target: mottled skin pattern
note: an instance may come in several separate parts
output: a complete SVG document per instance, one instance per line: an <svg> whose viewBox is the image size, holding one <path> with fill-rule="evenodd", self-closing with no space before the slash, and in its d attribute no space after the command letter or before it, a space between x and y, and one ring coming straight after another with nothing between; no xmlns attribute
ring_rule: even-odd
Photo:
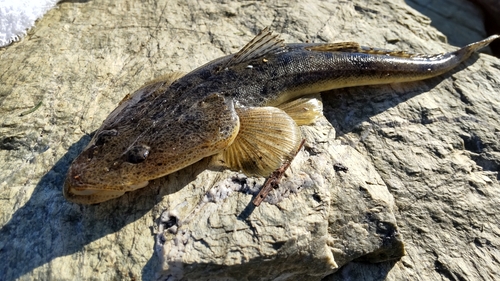
<svg viewBox="0 0 500 281"><path fill-rule="evenodd" d="M467 58L475 51L485 46L499 36L494 36L450 53L428 56L372 49L360 46L352 42L328 44L283 44L282 40L265 29L238 53L220 58L206 64L183 76L177 74L149 83L125 98L103 123L87 147L74 161L69 170L64 189L64 196L71 201L84 204L99 203L122 195L126 192L146 186L148 181L171 173L194 163L205 157L222 153L227 161L228 167L266 176L270 168L276 169L296 148L300 139L300 133L286 109L278 109L285 104L301 96L337 88L420 80L439 75L450 70ZM259 160L268 161L268 165L260 166ZM278 136L273 142L267 141L270 136ZM288 134L292 134L287 145L279 143L288 141ZM248 147L254 147L254 152L246 152ZM260 155L258 151L270 151ZM304 105L305 109L310 111L308 105Z"/></svg>

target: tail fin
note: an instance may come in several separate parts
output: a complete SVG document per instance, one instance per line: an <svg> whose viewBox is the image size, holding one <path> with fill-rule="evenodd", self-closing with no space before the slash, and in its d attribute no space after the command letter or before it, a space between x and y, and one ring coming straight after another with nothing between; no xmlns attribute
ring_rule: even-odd
<svg viewBox="0 0 500 281"><path fill-rule="evenodd" d="M493 41L499 38L500 38L500 35L493 35L483 40L473 43L469 44L454 52L457 57L459 57L461 62L465 60L469 57L475 52L487 46Z"/></svg>

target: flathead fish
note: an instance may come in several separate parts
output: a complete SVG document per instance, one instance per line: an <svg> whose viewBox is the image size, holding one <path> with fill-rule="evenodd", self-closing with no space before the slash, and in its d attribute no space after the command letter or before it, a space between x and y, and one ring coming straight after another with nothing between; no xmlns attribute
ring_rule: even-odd
<svg viewBox="0 0 500 281"><path fill-rule="evenodd" d="M130 95L126 96L114 111L108 116L85 149L71 164L64 186L64 196L70 201L83 204L91 204L106 201L147 185L150 180L170 174L209 156L217 156L229 168L249 174L266 176L276 169L294 153L301 141L301 135L298 125L312 124L322 113L322 104L316 99L307 97L307 95L337 88L422 80L442 74L457 66L474 52L500 37L496 35L448 53L433 55L421 55L363 47L354 42L287 44L266 28L237 53L214 60L185 75L174 73L148 83Z"/></svg>

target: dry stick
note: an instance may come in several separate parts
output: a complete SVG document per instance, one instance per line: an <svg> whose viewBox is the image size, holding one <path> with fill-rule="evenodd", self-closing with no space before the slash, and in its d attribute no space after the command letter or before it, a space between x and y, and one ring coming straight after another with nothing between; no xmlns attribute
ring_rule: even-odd
<svg viewBox="0 0 500 281"><path fill-rule="evenodd" d="M40 101L34 108L30 109L19 114L19 117L21 117L29 114L35 111L42 105L42 101Z"/></svg>
<svg viewBox="0 0 500 281"><path fill-rule="evenodd" d="M303 139L294 155L289 159L285 161L283 165L272 173L267 179L260 191L256 197L253 201L254 206L259 206L269 193L273 189L278 188L280 182L286 171L291 163L303 146L305 142L305 139Z"/></svg>

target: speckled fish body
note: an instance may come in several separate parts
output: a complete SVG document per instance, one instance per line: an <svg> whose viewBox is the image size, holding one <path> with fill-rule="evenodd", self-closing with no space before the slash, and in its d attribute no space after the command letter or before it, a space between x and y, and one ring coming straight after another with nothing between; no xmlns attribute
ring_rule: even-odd
<svg viewBox="0 0 500 281"><path fill-rule="evenodd" d="M337 88L421 80L442 74L457 66L474 52L486 46L499 36L492 36L485 40L468 45L454 52L430 56L380 50L362 47L353 42L326 44L286 44L266 29L258 35L238 53L220 58L206 64L183 76L177 74L151 82L125 98L103 123L81 155L76 158L69 170L64 189L64 196L71 201L90 204L105 201L122 195L126 192L146 186L150 180L172 173L211 155L221 155L228 167L250 173L264 175L277 168L296 149L301 137L296 123L299 117L292 117L299 107L315 110L318 105L302 99L294 101L306 95ZM312 114L308 120L313 121L317 114Z"/></svg>

